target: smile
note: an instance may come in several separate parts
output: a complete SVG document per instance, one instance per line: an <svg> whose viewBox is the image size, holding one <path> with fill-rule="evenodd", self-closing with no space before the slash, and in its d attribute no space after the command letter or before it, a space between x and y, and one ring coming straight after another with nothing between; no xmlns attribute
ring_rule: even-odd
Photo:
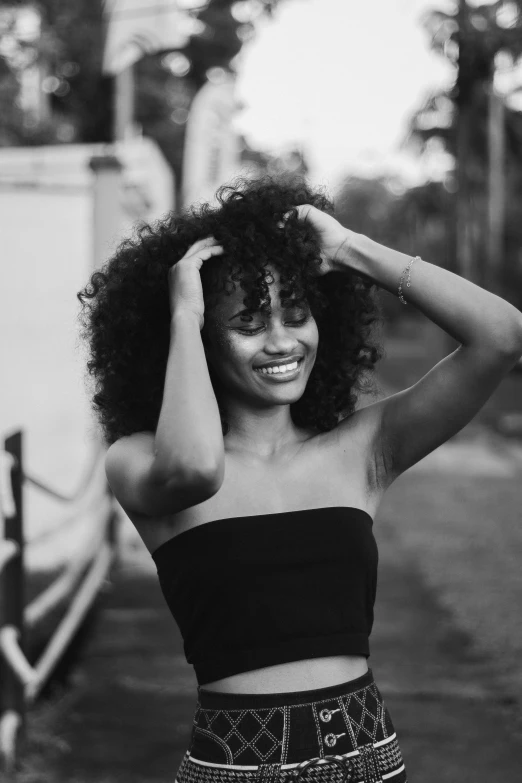
<svg viewBox="0 0 522 783"><path fill-rule="evenodd" d="M287 365L271 368L255 368L254 371L272 380L279 381L287 380L293 378L299 374L303 360L299 360Z"/></svg>

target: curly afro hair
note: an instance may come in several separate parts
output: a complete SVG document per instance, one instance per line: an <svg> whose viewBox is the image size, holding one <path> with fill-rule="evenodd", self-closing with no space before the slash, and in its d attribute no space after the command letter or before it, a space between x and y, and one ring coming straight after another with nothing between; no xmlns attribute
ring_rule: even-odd
<svg viewBox="0 0 522 783"><path fill-rule="evenodd" d="M206 312L237 283L245 290L244 306L265 309L269 300L269 264L280 273L281 298L291 297L308 303L317 324L320 338L316 361L302 397L290 406L292 419L297 426L327 432L355 410L359 391L375 391L375 364L383 357L383 349L374 332L381 323L382 310L372 281L348 270L319 276L320 244L317 232L309 222L298 219L296 205L309 204L332 215L334 205L320 189L313 189L302 176L265 176L255 179L240 177L218 189L216 207L207 203L193 205L178 214L170 213L154 223L138 226L131 237L124 240L103 267L92 274L86 286L77 295L82 306L79 316L81 337L88 345L87 375L95 380L91 404L108 446L120 437L141 431L155 431L161 410L170 338L170 310L167 272L197 240L212 234L225 251L200 269ZM220 405L219 382L208 365L220 412L224 436L228 431L225 412ZM203 345L207 351L205 323L202 332ZM284 213L292 214L282 223Z"/></svg>

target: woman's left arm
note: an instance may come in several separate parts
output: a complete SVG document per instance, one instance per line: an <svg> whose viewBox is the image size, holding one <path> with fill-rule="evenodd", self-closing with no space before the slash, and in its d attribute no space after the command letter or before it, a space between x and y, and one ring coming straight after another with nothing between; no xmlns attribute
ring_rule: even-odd
<svg viewBox="0 0 522 783"><path fill-rule="evenodd" d="M502 298L449 271L418 258L410 268L411 287L406 287L406 274L402 286L403 297L460 343L457 349L440 361L415 384L357 411L364 426L372 468L382 481L387 484L458 432L471 421L522 355L522 313ZM308 205L298 207L299 216L312 222L321 235L323 254L322 272L351 270L367 278L397 296L399 281L411 257L344 228L333 218ZM352 423L347 419L337 427L342 454L353 437Z"/></svg>
<svg viewBox="0 0 522 783"><path fill-rule="evenodd" d="M460 343L457 349L440 361L415 384L363 409L370 450L369 456L377 473L387 486L402 473L458 432L477 414L522 354L522 313L500 297L449 271L418 258L410 268L411 287L406 286L406 274L402 285L403 297ZM356 234L332 264L332 269L350 269L370 278L378 285L397 295L400 278L411 257ZM343 427L341 422L339 434L342 446Z"/></svg>
<svg viewBox="0 0 522 783"><path fill-rule="evenodd" d="M474 346L482 352L489 346L493 351L511 355L519 355L522 351L522 313L505 300L458 275L421 259L416 259L410 269L410 287L406 288L406 275L403 279L402 290L404 299L416 307L463 346ZM345 251L341 250L332 265L332 269L343 270L350 269L369 278L381 287L398 296L399 279L412 257L382 245L363 235L351 233Z"/></svg>

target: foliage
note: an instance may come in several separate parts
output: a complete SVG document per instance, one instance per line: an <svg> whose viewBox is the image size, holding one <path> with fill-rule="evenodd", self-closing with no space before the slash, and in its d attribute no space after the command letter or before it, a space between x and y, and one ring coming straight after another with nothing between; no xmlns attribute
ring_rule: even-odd
<svg viewBox="0 0 522 783"><path fill-rule="evenodd" d="M19 85L15 75L12 70L8 65L5 58L0 56L0 105L2 109L0 123L0 145L7 146L13 143L17 137L17 130L22 127L22 112L16 101L19 89Z"/></svg>
<svg viewBox="0 0 522 783"><path fill-rule="evenodd" d="M254 35L256 18L262 14L271 14L280 0L267 0L253 2L249 0L238 3L233 0L209 0L196 15L204 27L201 34L191 36L186 46L175 50L186 58L187 73L179 76L169 70L169 58L162 53L145 57L136 65L136 118L142 127L144 134L155 139L173 168L178 182L182 180L182 162L186 120L192 101L200 87L206 82L208 72L212 69L230 70L234 58L239 52L244 42ZM241 13L234 15L233 7L242 6Z"/></svg>
<svg viewBox="0 0 522 783"><path fill-rule="evenodd" d="M416 144L422 152L435 140L439 140L447 152L456 159L458 114L464 110L470 114L469 135L465 165L472 213L472 234L475 238L474 249L479 268L485 268L488 178L488 92L496 65L495 58L500 55L503 59L516 63L522 55L522 0L514 0L510 5L510 18L505 17L506 4L501 1L472 7L464 4L458 8L455 0L454 13L431 9L424 17L423 24L430 36L432 49L452 63L458 71L454 83L447 89L433 92L412 115L404 145ZM505 295L520 307L522 300L516 292L522 290L522 258L519 250L522 240L522 229L518 216L522 195L522 114L505 99L506 169L506 201L505 262L500 283ZM457 190L452 182L452 190Z"/></svg>
<svg viewBox="0 0 522 783"><path fill-rule="evenodd" d="M242 136L240 140L242 146L241 155L241 163L245 168L249 169L252 175L258 177L264 174L273 175L277 176L286 173L294 175L300 175L306 177L309 171L307 163L302 151L296 148L290 149L285 152L278 154L269 153L251 148L246 139Z"/></svg>
<svg viewBox="0 0 522 783"><path fill-rule="evenodd" d="M41 35L27 41L17 29L9 9L0 14L0 99L3 111L0 116L0 145L18 145L75 142L89 143L110 141L112 137L112 108L114 80L101 73L104 38L102 0L37 0L34 5L42 15ZM136 116L145 134L155 138L179 176L184 134L183 111L172 117L173 108L187 109L198 88L205 82L208 70L213 67L228 68L244 42L253 34L256 15L271 13L278 0L244 0L238 3L233 0L203 0L194 14L202 22L202 33L191 36L185 48L179 50L188 60L189 72L181 77L174 75L165 63L164 53L145 57L136 66ZM54 82L41 97L48 102L49 117L37 123L23 112L17 102L22 74L25 68L37 62ZM9 7L24 8L29 4L23 0L13 0Z"/></svg>
<svg viewBox="0 0 522 783"><path fill-rule="evenodd" d="M468 6L466 14L460 18L455 9L453 14L436 10L428 11L422 23L431 37L431 47L433 51L444 57L459 70L451 89L433 92L412 116L409 129L410 137L421 142L423 150L429 139L436 137L442 140L448 152L455 156L456 148L456 127L457 113L460 106L470 105L480 122L473 122L471 156L479 159L478 171L484 173L484 162L486 154L486 128L487 92L494 67L494 58L500 51L515 60L522 55L522 0L515 0L519 11L516 23L507 29L499 23L498 10L503 3L499 2L472 8ZM522 141L522 114L506 106L506 115L508 150L519 157ZM484 186L484 176L476 184Z"/></svg>
<svg viewBox="0 0 522 783"><path fill-rule="evenodd" d="M442 182L430 182L411 188L406 188L393 178L381 177L373 179L351 176L341 184L335 200L335 215L338 220L355 232L363 234L378 242L413 256L419 255L432 263L451 269L453 265L452 252L453 243L451 214L452 197ZM412 313L406 313L396 296L389 295L381 290L381 299L387 319L391 321Z"/></svg>
<svg viewBox="0 0 522 783"><path fill-rule="evenodd" d="M8 144L27 144L58 143L66 141L97 142L110 139L112 90L112 80L100 74L103 42L101 1L97 0L39 0L34 5L42 16L41 32L39 36L27 39L11 25L0 30L0 51L5 52L7 41L11 44L9 56L0 57L11 72L11 77L18 84L26 67L38 64L45 76L54 77L54 90L42 94L42 100L48 100L49 118L39 123L32 122L30 117L21 114L8 124L3 116L0 120L0 128L5 138L6 124L9 128ZM11 6L28 7L28 3L16 2Z"/></svg>

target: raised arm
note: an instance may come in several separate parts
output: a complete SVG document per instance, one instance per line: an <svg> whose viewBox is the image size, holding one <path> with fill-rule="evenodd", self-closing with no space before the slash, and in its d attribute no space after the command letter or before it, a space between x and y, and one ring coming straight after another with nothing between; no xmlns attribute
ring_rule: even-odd
<svg viewBox="0 0 522 783"><path fill-rule="evenodd" d="M522 352L522 313L502 298L453 273L421 259L417 259L410 268L410 287L402 286L404 298L460 343L458 348L438 363L414 385L358 411L368 437L368 451L377 475L384 481L390 481L458 432L474 417L517 361ZM332 270L357 272L393 294L398 295L399 280L412 258L343 227L333 218L308 205L298 207L300 217L311 221L321 234L324 260L324 273ZM353 435L353 422L345 421L337 427L342 454Z"/></svg>
<svg viewBox="0 0 522 783"><path fill-rule="evenodd" d="M364 409L368 431L373 437L373 455L388 483L463 428L478 412L522 354L522 313L504 299L449 271L418 258L410 268L410 287L402 286L404 298L460 343L457 349L439 362L415 384ZM400 278L412 257L379 244L364 236L356 234L338 258L338 269L349 268L369 277L380 286L397 296Z"/></svg>
<svg viewBox="0 0 522 783"><path fill-rule="evenodd" d="M224 470L224 447L220 416L205 357L198 320L192 312L182 310L172 315L170 347L161 411L155 436L156 469L158 474L167 478L180 472L205 476L213 479L221 477Z"/></svg>
<svg viewBox="0 0 522 783"><path fill-rule="evenodd" d="M219 490L224 477L224 446L219 410L210 378L201 336L204 314L203 298L199 271L203 262L223 249L209 238L195 243L186 255L171 268L169 275L171 310L170 343L160 415L155 433L136 433L113 443L106 455L106 474L115 495L125 509L152 516L173 513L202 502Z"/></svg>

